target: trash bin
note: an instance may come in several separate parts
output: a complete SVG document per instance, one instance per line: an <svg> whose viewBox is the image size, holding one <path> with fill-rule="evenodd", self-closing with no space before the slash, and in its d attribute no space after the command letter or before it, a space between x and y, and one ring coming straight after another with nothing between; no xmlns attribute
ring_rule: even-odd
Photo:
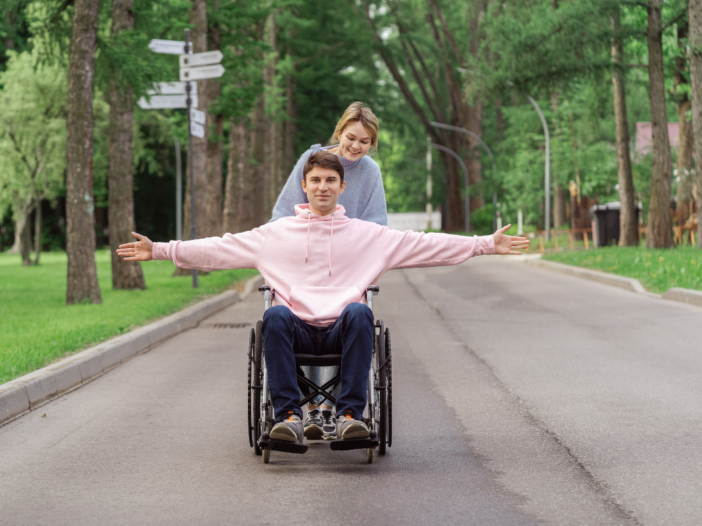
<svg viewBox="0 0 702 526"><path fill-rule="evenodd" d="M620 202L612 202L602 205L593 205L589 211L592 222L593 236L593 240L595 247L601 247L618 244L620 233ZM638 217L641 211L637 206L636 211L637 216L636 220L638 225Z"/></svg>

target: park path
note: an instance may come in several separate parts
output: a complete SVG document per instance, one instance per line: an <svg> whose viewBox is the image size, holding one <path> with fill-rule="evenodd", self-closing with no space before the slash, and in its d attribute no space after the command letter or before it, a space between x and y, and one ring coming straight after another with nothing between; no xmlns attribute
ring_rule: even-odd
<svg viewBox="0 0 702 526"><path fill-rule="evenodd" d="M457 267L389 272L382 280L376 311L393 333L394 441L388 455L367 466L363 452L330 452L325 444L313 444L306 456L294 456L273 452L269 466L255 457L246 437L246 346L249 328L213 329L211 323L254 323L262 314L262 297L253 295L94 381L0 428L0 525L157 524L537 524L698 524L702 519L702 382L702 347L699 336L702 309L655 299L498 258L477 258Z"/></svg>

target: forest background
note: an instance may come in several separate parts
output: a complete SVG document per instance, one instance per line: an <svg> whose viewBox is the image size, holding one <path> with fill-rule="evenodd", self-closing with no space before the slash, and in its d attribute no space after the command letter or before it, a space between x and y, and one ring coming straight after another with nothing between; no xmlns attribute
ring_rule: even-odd
<svg viewBox="0 0 702 526"><path fill-rule="evenodd" d="M198 82L200 109L207 111L207 138L193 141L198 237L247 230L267 221L277 196L299 155L314 143L327 143L343 110L356 99L368 103L380 120L379 148L373 156L382 169L389 212L424 211L427 200L427 141L460 154L469 172L471 222L474 232L491 233L497 205L504 222L516 223L518 209L532 230L545 227L544 134L540 120L526 96L533 96L545 113L551 136L551 224L557 228L572 223L571 196L586 203L620 201L624 190L642 210L641 224L648 224L655 246L672 246L670 225L690 223L698 193L692 155L692 120L689 58L698 51L689 43L691 5L682 0L504 0L404 0L323 2L319 0L3 0L0 22L0 250L15 250L25 265L39 262L40 250L69 250L69 302L100 299L94 281L71 291L70 192L84 192L94 232L88 247L116 247L136 224L140 232L156 240L175 239L175 139L187 146L187 117L184 110L142 110L135 102L156 82L178 80L177 57L153 53L147 47L151 38L182 40L185 28L192 29L195 52L221 48L226 72L221 79ZM445 231L460 231L464 222L462 171L445 152L433 149L431 206L442 210ZM634 150L636 123L654 121L653 151L643 156ZM113 287L144 288L141 272L125 271L113 258ZM662 121L680 123L682 147L671 149L655 131ZM432 121L462 127L481 137L494 153L494 168L481 145L469 137L433 126ZM190 232L189 189L185 189L184 235ZM85 130L88 154L71 146ZM89 255L73 255L84 260L77 268L90 269ZM93 35L92 48L85 48L86 35ZM82 56L83 73L73 69Z"/></svg>

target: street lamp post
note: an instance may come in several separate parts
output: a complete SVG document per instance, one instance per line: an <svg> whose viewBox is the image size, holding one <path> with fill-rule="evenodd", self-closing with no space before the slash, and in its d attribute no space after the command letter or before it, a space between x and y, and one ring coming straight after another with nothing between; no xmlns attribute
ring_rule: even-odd
<svg viewBox="0 0 702 526"><path fill-rule="evenodd" d="M541 109L535 100L528 94L524 93L524 94L536 110L540 118L543 128L545 136L545 233L546 241L550 240L550 145L549 132L546 120Z"/></svg>

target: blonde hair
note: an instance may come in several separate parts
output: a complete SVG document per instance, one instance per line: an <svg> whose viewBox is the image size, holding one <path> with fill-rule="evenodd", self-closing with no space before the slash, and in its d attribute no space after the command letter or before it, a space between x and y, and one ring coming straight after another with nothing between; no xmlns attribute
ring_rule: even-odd
<svg viewBox="0 0 702 526"><path fill-rule="evenodd" d="M376 150L378 143L379 126L377 118L369 107L362 102L356 101L351 104L344 112L341 118L336 125L334 132L329 142L329 145L337 145L340 141L340 136L345 128L352 122L360 122L371 138L371 150Z"/></svg>

